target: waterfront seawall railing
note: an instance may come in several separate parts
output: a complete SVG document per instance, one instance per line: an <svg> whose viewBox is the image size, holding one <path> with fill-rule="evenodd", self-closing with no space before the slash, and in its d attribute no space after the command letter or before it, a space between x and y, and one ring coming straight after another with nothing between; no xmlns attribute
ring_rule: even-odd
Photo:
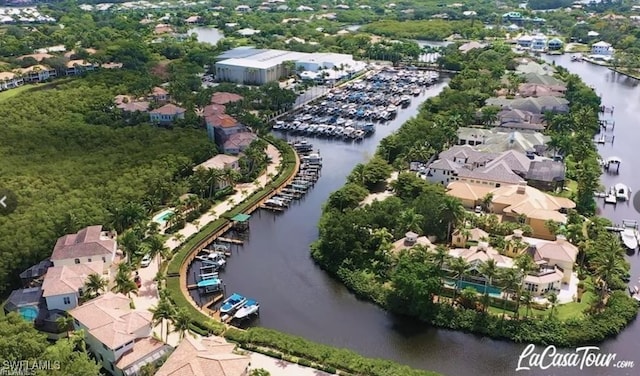
<svg viewBox="0 0 640 376"><path fill-rule="evenodd" d="M281 167L276 177L261 189L255 192L232 209L223 214L217 219L206 225L198 232L193 235L182 244L168 265L166 276L167 277L166 286L170 298L176 306L184 306L189 310L193 324L202 331L212 332L218 334L225 329L221 323L216 322L193 300L187 289L187 269L197 254L218 237L230 229L234 225L230 218L239 213L250 214L293 181L300 165L300 159L291 146L283 142L279 142L274 144L281 154Z"/></svg>

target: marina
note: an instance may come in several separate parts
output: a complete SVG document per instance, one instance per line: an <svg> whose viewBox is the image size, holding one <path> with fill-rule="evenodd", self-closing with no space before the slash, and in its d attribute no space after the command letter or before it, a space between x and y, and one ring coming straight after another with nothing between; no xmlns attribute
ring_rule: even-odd
<svg viewBox="0 0 640 376"><path fill-rule="evenodd" d="M438 80L439 76L438 72L404 69L385 68L381 70L368 72L363 78L355 80L330 90L321 100L305 105L297 111L276 122L271 128L292 135L300 135L338 139L346 141L361 141L375 132L377 124L385 124L396 117L401 110L407 108L413 99ZM292 144L300 152L306 152L310 151L304 141Z"/></svg>

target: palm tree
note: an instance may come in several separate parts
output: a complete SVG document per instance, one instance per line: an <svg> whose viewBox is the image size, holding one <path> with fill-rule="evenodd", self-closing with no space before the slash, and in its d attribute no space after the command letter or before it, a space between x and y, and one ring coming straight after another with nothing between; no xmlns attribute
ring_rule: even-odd
<svg viewBox="0 0 640 376"><path fill-rule="evenodd" d="M516 293L519 300L519 292L522 284L522 280L520 272L517 269L511 268L503 270L500 277L503 288L503 312L502 319L504 319L506 311L506 304L510 296L514 293ZM517 309L516 311L516 317L517 315Z"/></svg>
<svg viewBox="0 0 640 376"><path fill-rule="evenodd" d="M595 275L599 281L599 306L603 306L607 293L609 284L617 277L624 275L627 271L624 259L616 250L620 248L619 242L615 248L603 249L592 259L590 263Z"/></svg>
<svg viewBox="0 0 640 376"><path fill-rule="evenodd" d="M130 202L123 206L109 209L110 216L109 223L117 233L122 233L126 229L132 226L136 223L143 222L146 218L146 210L142 205L134 202Z"/></svg>
<svg viewBox="0 0 640 376"><path fill-rule="evenodd" d="M106 280L100 275L96 273L91 273L87 278L84 284L84 292L91 298L104 292L108 285L108 281Z"/></svg>
<svg viewBox="0 0 640 376"><path fill-rule="evenodd" d="M154 323L154 326L158 324L166 324L161 326L161 339L166 342L166 338L162 337L168 337L169 331L169 320L173 320L175 313L174 309L167 299L160 299L155 307L149 308L149 311L153 314L152 319ZM166 330L164 330L165 325L166 326Z"/></svg>
<svg viewBox="0 0 640 376"><path fill-rule="evenodd" d="M469 271L470 267L469 263L462 257L457 257L459 258L454 258L451 262L449 266L454 273L456 280L456 285L454 291L454 296L452 301L452 305L455 302L458 290L461 284L462 279L463 279L465 274Z"/></svg>
<svg viewBox="0 0 640 376"><path fill-rule="evenodd" d="M451 258L446 247L442 245L438 245L435 249L435 253L430 253L429 255L432 261L438 268L439 284L437 292L437 301L439 304L440 299L443 281L443 267L447 262Z"/></svg>
<svg viewBox="0 0 640 376"><path fill-rule="evenodd" d="M157 255L161 255L165 260L169 254L168 253L169 249L165 245L163 240L160 236L157 235L149 237L145 240L147 251L151 258L154 259Z"/></svg>
<svg viewBox="0 0 640 376"><path fill-rule="evenodd" d="M549 302L551 306L551 310L549 316L550 318L554 317L554 315L557 303L558 303L558 297L556 293L554 292L552 292L548 294L547 299Z"/></svg>
<svg viewBox="0 0 640 376"><path fill-rule="evenodd" d="M183 307L176 311L174 315L173 320L174 331L179 333L180 340L184 339L185 333L189 333L189 329L191 322L190 313Z"/></svg>
<svg viewBox="0 0 640 376"><path fill-rule="evenodd" d="M176 232L173 236L174 241L181 243L185 240L185 236L182 234L178 232Z"/></svg>
<svg viewBox="0 0 640 376"><path fill-rule="evenodd" d="M482 204L484 208L487 212L491 212L491 206L494 198L493 193L489 192L482 198Z"/></svg>
<svg viewBox="0 0 640 376"><path fill-rule="evenodd" d="M441 219L447 223L447 229L446 238L448 242L451 235L452 228L460 222L464 218L465 214L465 210L460 200L454 197L446 195L443 199L443 203L441 211Z"/></svg>
<svg viewBox="0 0 640 376"><path fill-rule="evenodd" d="M416 212L414 208L410 208L405 210L400 213L399 220L403 230L401 231L412 231L418 233L422 232L422 225L424 218L424 216Z"/></svg>
<svg viewBox="0 0 640 376"><path fill-rule="evenodd" d="M532 301L533 303L533 297L531 291L527 290L526 290L524 291L523 291L520 297L520 301L524 304L526 308L525 315L525 319L527 318L530 312Z"/></svg>
<svg viewBox="0 0 640 376"><path fill-rule="evenodd" d="M270 372L262 368L258 368L260 369L255 369L251 371L250 376L271 376Z"/></svg>
<svg viewBox="0 0 640 376"><path fill-rule="evenodd" d="M114 279L114 286L112 289L113 292L123 294L129 297L132 292L137 294L138 288L135 282L131 277L131 272L130 267L126 264L123 263L119 265L118 270Z"/></svg>
<svg viewBox="0 0 640 376"><path fill-rule="evenodd" d="M480 273L485 277L485 281L484 292L485 297L488 297L488 286L492 284L493 280L498 274L498 269L497 262L493 259L488 259L481 264L479 268ZM485 312L488 307L485 306Z"/></svg>
<svg viewBox="0 0 640 376"><path fill-rule="evenodd" d="M74 318L66 313L63 315L59 316L56 320L56 324L59 330L66 332L66 336L70 342L72 340L71 336L71 332L73 332L74 328L73 323L74 325Z"/></svg>

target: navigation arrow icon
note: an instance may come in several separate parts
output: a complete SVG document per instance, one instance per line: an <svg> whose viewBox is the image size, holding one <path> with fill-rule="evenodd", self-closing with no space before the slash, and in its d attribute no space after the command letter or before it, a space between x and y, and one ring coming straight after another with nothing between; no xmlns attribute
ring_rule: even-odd
<svg viewBox="0 0 640 376"><path fill-rule="evenodd" d="M6 195L1 198L0 199L0 205L1 205L5 208L7 208L7 203L6 205L5 201L7 198L7 196Z"/></svg>

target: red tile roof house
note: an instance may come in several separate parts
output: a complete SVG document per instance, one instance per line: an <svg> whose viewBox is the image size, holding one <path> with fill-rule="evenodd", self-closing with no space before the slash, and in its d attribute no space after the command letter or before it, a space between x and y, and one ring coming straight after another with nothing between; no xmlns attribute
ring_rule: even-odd
<svg viewBox="0 0 640 376"><path fill-rule="evenodd" d="M245 150L257 137L254 133L248 132L243 132L241 133L237 133L230 136L227 141L224 142L223 147L223 152L227 154L237 155Z"/></svg>
<svg viewBox="0 0 640 376"><path fill-rule="evenodd" d="M225 105L229 103L240 101L244 99L243 97L237 94L226 92L217 92L212 95L211 100L211 104Z"/></svg>
<svg viewBox="0 0 640 376"><path fill-rule="evenodd" d="M185 109L170 103L149 112L151 122L156 124L167 125L173 123L177 119L184 119Z"/></svg>
<svg viewBox="0 0 640 376"><path fill-rule="evenodd" d="M107 272L115 261L117 246L114 233L102 230L102 226L97 225L87 227L79 231L75 234L68 234L59 238L56 243L50 259L55 267L68 266L79 264L85 264L98 261L103 263L103 271Z"/></svg>
<svg viewBox="0 0 640 376"><path fill-rule="evenodd" d="M43 291L42 296L45 298L48 310L58 310L67 311L78 306L82 290L87 279L90 274L103 275L103 264L100 260L87 263L80 264L57 266L50 267L47 271L42 287Z"/></svg>
<svg viewBox="0 0 640 376"><path fill-rule="evenodd" d="M214 140L220 147L234 134L246 132L248 131L247 127L240 123L238 120L231 116L226 114L212 114L214 115L205 116L205 121L208 131L213 128Z"/></svg>
<svg viewBox="0 0 640 376"><path fill-rule="evenodd" d="M130 96L124 95L117 95L114 100L116 107L120 109L124 112L132 113L135 112L148 112L150 103L146 101L139 101L134 98Z"/></svg>
<svg viewBox="0 0 640 376"><path fill-rule="evenodd" d="M164 88L160 87L154 87L152 90L151 94L149 96L149 100L153 101L157 103L166 103L171 100L170 99L170 94Z"/></svg>
<svg viewBox="0 0 640 376"><path fill-rule="evenodd" d="M152 314L147 310L136 310L130 308L130 299L123 295L109 292L77 307L68 313L74 318L74 328L84 330L88 350L94 354L98 362L111 374L115 376L126 376L137 375L141 367L149 363L157 362L161 358L171 352L172 348L164 343L151 337L152 333Z"/></svg>
<svg viewBox="0 0 640 376"><path fill-rule="evenodd" d="M15 88L22 85L24 82L23 78L15 73L11 72L0 72L0 91Z"/></svg>

